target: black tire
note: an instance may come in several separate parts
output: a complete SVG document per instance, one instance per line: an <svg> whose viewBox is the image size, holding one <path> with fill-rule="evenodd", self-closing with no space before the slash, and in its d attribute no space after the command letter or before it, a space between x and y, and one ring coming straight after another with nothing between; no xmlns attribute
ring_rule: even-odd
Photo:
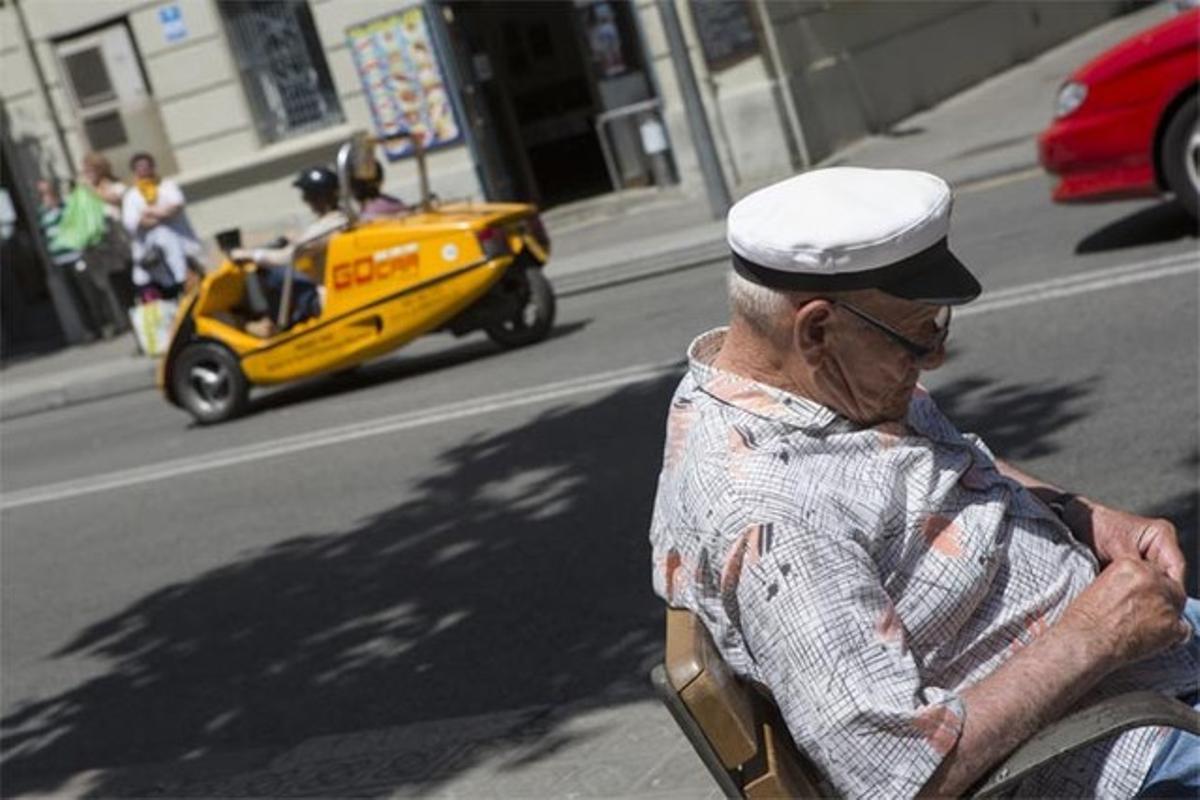
<svg viewBox="0 0 1200 800"><path fill-rule="evenodd" d="M172 389L177 402L195 418L198 423L205 425L226 421L243 413L248 402L249 386L237 358L225 347L211 342L188 344L177 356L172 369Z"/></svg>
<svg viewBox="0 0 1200 800"><path fill-rule="evenodd" d="M1176 111L1165 130L1161 153L1163 172L1168 186L1181 206L1195 219L1200 219L1200 125L1198 121L1198 98L1194 96L1185 101Z"/></svg>
<svg viewBox="0 0 1200 800"><path fill-rule="evenodd" d="M547 337L553 326L556 310L556 301L552 287L540 268L522 268L521 310L513 317L501 323L487 327L485 331L492 340L506 348L515 348L539 342Z"/></svg>

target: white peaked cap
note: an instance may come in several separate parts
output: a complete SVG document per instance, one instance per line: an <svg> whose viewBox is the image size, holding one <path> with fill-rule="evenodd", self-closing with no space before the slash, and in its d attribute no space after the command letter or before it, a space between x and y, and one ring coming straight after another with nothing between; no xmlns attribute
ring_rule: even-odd
<svg viewBox="0 0 1200 800"><path fill-rule="evenodd" d="M806 172L752 193L734 205L727 216L727 241L733 253L734 269L751 281L774 288L818 292L874 288L907 299L940 304L963 304L977 297L981 289L977 280L947 247L952 197L948 183L933 174L911 170L834 167Z"/></svg>

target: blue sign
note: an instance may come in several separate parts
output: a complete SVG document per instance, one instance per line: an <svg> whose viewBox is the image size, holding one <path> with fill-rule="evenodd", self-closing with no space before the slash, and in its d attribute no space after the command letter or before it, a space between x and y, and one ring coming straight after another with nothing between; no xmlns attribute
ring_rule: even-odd
<svg viewBox="0 0 1200 800"><path fill-rule="evenodd" d="M177 42L187 38L188 32L182 16L182 12L179 6L173 4L158 8L158 18L163 28L165 40L169 43Z"/></svg>

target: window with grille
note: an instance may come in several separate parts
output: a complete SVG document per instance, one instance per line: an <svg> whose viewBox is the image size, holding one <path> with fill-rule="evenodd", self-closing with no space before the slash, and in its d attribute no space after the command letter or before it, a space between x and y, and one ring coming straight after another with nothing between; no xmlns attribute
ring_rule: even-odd
<svg viewBox="0 0 1200 800"><path fill-rule="evenodd" d="M259 133L264 142L272 142L344 121L308 4L302 0L252 0L248 2L218 3Z"/></svg>

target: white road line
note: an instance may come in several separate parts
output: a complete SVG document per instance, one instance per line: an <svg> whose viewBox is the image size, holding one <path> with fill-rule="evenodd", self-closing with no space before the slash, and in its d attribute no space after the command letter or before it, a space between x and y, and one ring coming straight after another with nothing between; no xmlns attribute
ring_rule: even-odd
<svg viewBox="0 0 1200 800"><path fill-rule="evenodd" d="M984 191L1039 176L1044 176L1048 174L1040 167L1030 167L1030 168L1016 172L966 183L955 187L955 195L961 195Z"/></svg>
<svg viewBox="0 0 1200 800"><path fill-rule="evenodd" d="M1066 297L1200 271L1200 255L1186 254L1130 265L1126 265L985 293L979 301L955 311L955 318L959 319L1021 305Z"/></svg>
<svg viewBox="0 0 1200 800"><path fill-rule="evenodd" d="M235 448L184 459L178 459L102 475L33 487L0 495L0 510L7 510L138 485L204 471L239 465L327 446L580 395L637 384L682 371L683 361L644 364L494 395L432 409L420 410ZM1200 271L1200 257L1194 254L1181 254L990 292L981 300L956 312L956 319L1051 300Z"/></svg>
<svg viewBox="0 0 1200 800"><path fill-rule="evenodd" d="M0 495L0 509L6 510L157 481L193 473L237 465L365 438L372 437L533 404L542 403L643 382L682 371L683 361L646 364L549 384L530 389L515 391L450 405L434 410L422 410L275 440L270 442L233 448L192 458L178 459L102 475L34 487Z"/></svg>

